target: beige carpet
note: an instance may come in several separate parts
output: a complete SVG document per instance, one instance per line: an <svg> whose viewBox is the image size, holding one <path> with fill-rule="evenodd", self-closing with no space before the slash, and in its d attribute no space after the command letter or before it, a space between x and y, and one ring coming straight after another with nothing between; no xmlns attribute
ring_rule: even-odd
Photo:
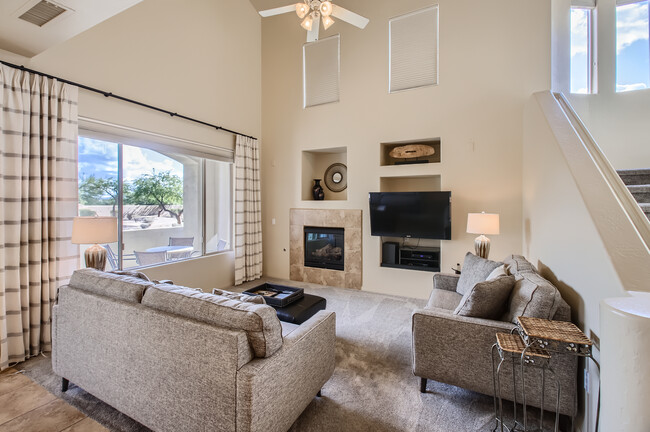
<svg viewBox="0 0 650 432"><path fill-rule="evenodd" d="M356 431L491 431L494 427L492 398L452 386L430 381L426 394L419 393L419 379L413 376L411 370L411 311L424 305L426 301L301 283L292 283L306 288L307 292L327 298L327 309L337 313L337 365L333 376L324 386L322 399L315 398L291 428L295 432ZM144 431L148 430L72 384L66 394L60 393L60 379L52 373L49 358L37 357L15 367L26 370L26 375L103 425L114 431Z"/></svg>

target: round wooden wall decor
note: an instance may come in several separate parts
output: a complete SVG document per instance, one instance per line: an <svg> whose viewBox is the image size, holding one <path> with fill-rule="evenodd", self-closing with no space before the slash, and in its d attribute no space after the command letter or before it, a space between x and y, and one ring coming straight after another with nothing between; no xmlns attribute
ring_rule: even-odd
<svg viewBox="0 0 650 432"><path fill-rule="evenodd" d="M341 192L347 188L347 168L345 164L339 163L334 163L328 167L324 175L325 184L330 191L334 192Z"/></svg>
<svg viewBox="0 0 650 432"><path fill-rule="evenodd" d="M428 145L418 144L410 144L408 145L401 146L393 148L390 152L389 156L396 159L403 159L430 156L434 154L435 150L432 146Z"/></svg>

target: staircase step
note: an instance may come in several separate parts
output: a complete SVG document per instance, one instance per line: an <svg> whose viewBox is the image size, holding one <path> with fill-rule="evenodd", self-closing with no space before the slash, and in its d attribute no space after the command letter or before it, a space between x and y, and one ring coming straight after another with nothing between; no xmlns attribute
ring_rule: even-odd
<svg viewBox="0 0 650 432"><path fill-rule="evenodd" d="M628 188L631 193L638 203L650 203L650 185L646 184L647 185L629 185Z"/></svg>
<svg viewBox="0 0 650 432"><path fill-rule="evenodd" d="M626 185L650 185L650 169L631 169L629 170L617 170L618 174Z"/></svg>

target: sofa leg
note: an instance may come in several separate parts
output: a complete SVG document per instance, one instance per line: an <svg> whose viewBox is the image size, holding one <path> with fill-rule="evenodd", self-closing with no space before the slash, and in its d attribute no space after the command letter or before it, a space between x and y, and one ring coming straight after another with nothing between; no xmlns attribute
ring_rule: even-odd
<svg viewBox="0 0 650 432"><path fill-rule="evenodd" d="M322 395L321 390L319 390L316 396L320 398L321 396L322 398Z"/></svg>
<svg viewBox="0 0 650 432"><path fill-rule="evenodd" d="M425 378L421 378L420 385L420 392L422 393L426 393L427 379Z"/></svg>
<svg viewBox="0 0 650 432"><path fill-rule="evenodd" d="M65 378L62 378L61 390L62 392L66 392L68 389L69 384L69 380Z"/></svg>

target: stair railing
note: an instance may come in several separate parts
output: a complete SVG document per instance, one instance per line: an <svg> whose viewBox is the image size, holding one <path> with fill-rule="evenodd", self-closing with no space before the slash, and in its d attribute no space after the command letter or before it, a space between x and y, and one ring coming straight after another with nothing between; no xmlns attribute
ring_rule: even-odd
<svg viewBox="0 0 650 432"><path fill-rule="evenodd" d="M582 121L578 116L570 103L562 93L557 92L552 94L562 108L567 118L578 135L587 151L628 217L638 234L643 240L650 254L650 222L629 190L617 172L606 157Z"/></svg>

